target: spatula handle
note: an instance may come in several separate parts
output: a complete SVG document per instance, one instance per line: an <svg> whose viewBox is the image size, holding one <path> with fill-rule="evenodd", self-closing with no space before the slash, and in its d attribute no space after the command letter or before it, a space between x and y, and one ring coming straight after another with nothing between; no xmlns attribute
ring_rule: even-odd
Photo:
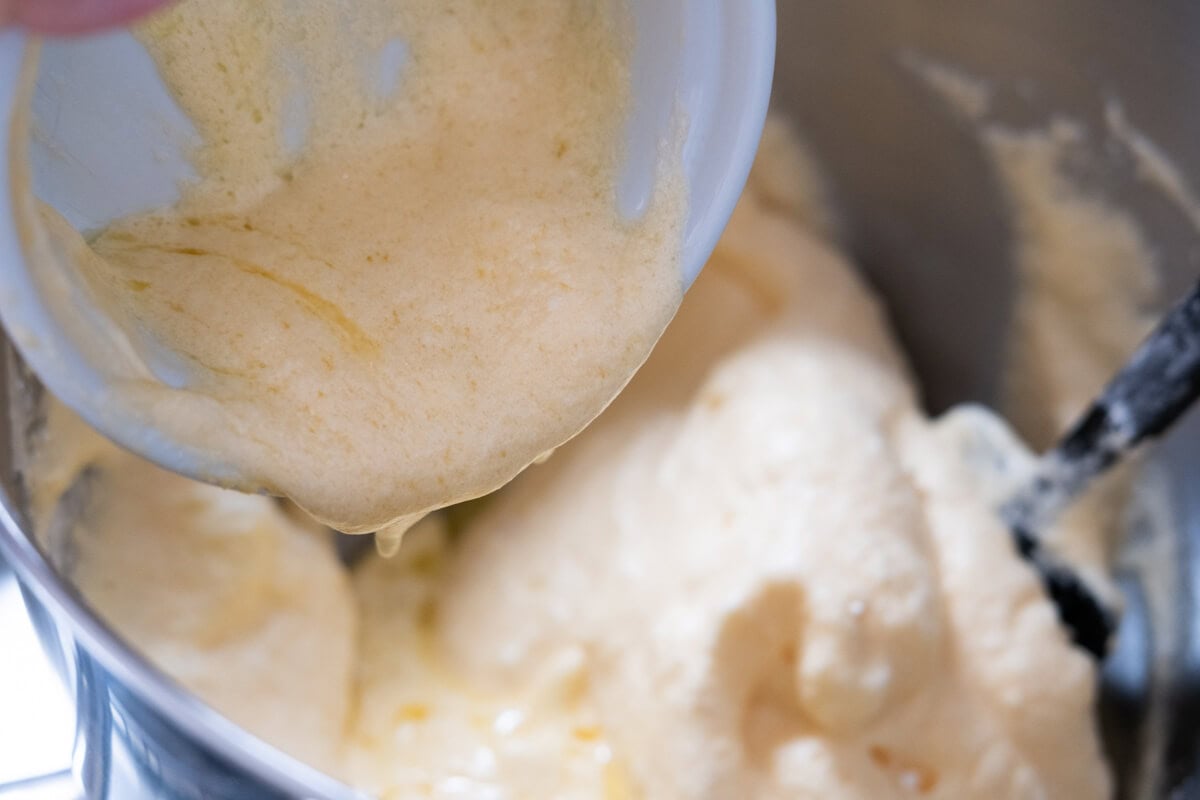
<svg viewBox="0 0 1200 800"><path fill-rule="evenodd" d="M1116 615L1086 584L1080 574L1043 545L1042 536L1062 511L1094 480L1142 442L1164 433L1192 404L1200 393L1200 284L1168 314L1054 449L1042 456L1030 481L1000 508L1001 516L1010 527L1020 554L1035 567L1073 640L1097 657L1103 657L1116 624Z"/></svg>
<svg viewBox="0 0 1200 800"><path fill-rule="evenodd" d="M1035 536L1045 529L1086 486L1144 440L1160 436L1200 397L1200 284L1166 314L1167 315L1053 450L1042 456L1033 479L1003 507L1003 515L1010 525L1018 526Z"/></svg>

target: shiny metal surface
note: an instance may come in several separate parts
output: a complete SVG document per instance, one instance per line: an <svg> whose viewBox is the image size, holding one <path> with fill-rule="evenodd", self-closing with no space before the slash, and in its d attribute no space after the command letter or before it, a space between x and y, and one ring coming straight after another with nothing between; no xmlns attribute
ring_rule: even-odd
<svg viewBox="0 0 1200 800"><path fill-rule="evenodd" d="M1106 100L1118 96L1132 121L1163 147L1197 186L1200 178L1200 5L1183 0L1138 3L1122 0L780 0L776 105L796 119L828 172L846 243L888 301L934 411L962 399L993 399L1011 292L1011 233L1000 191L973 133L899 63L906 51L953 64L994 84L999 110L1012 120L1036 123L1059 111L1099 129ZM127 648L81 602L27 537L20 482L12 468L12 447L0 449L0 551L17 569L44 643L78 702L77 767L94 798L244 798L351 797L349 790L249 737L188 696ZM1101 713L1106 743L1119 777L1122 798L1200 798L1197 752L1200 719L1200 420L1194 419L1167 442L1159 459L1170 477L1170 503L1178 536L1142 551L1164 506L1163 498L1148 497L1142 514L1131 517L1132 548L1121 561L1120 576L1129 603L1115 652L1106 665ZM1178 212L1136 184L1130 164L1096 149L1089 179L1135 213L1157 246L1168 288L1178 290L1192 281L1200 264L1200 236ZM26 437L31 383L6 390L25 408L0 408L16 424L15 441ZM1172 608L1153 608L1165 592Z"/></svg>
<svg viewBox="0 0 1200 800"><path fill-rule="evenodd" d="M72 697L76 710L74 769L88 800L283 800L299 799L349 800L360 794L252 737L201 703L135 653L89 610L85 602L60 575L44 552L25 532L31 529L24 508L25 490L13 466L21 445L37 432L40 387L20 365L12 348L4 347L4 391L0 396L0 415L11 422L9 442L0 455L0 556L12 567L22 585L25 603L43 646Z"/></svg>
<svg viewBox="0 0 1200 800"><path fill-rule="evenodd" d="M27 614L20 587L14 575L0 558L0 646L4 654L0 662L0 800L36 800L33 786L49 800L70 800L79 794L71 788L70 758L75 715L61 684L50 668ZM47 787L59 783L59 791L52 795Z"/></svg>

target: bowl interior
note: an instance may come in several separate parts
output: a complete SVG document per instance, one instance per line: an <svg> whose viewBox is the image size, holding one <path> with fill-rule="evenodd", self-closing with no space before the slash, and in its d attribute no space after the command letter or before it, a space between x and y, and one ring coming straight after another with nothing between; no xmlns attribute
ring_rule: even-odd
<svg viewBox="0 0 1200 800"><path fill-rule="evenodd" d="M1130 214L1152 244L1165 298L1178 296L1195 281L1200 254L1196 215L1149 187L1135 164L1107 145L1107 117L1114 103L1170 160L1188 186L1200 186L1200 52L1193 46L1200 31L1200 5L1176 2L1137 6L1081 1L991 0L966 5L947 0L899 0L882 6L869 0L820 0L808 3L782 3L774 104L794 119L827 174L847 247L884 298L932 412L966 400L996 403L1016 290L1012 219L977 130L908 67L913 56L946 65L987 83L995 116L1016 127L1043 126L1057 117L1071 118L1085 129L1083 180ZM1116 765L1122 797L1157 798L1197 773L1200 703L1200 572L1200 420L1195 412L1164 443L1153 459L1166 477L1168 498L1144 498L1157 525L1168 529L1158 555L1144 555L1146 515L1132 515L1131 546L1120 561L1120 579L1129 603L1117 649L1106 665L1101 713L1107 748Z"/></svg>
<svg viewBox="0 0 1200 800"><path fill-rule="evenodd" d="M1016 122L1034 124L1061 113L1100 131L1108 101L1118 97L1132 119L1166 151L1185 176L1200 184L1200 49L1200 6L1178 0L1136 7L1088 0L986 0L968 5L949 0L819 0L779 4L779 52L774 103L795 120L827 173L846 245L885 299L934 412L962 400L995 401L1013 297L1012 227L1002 194L974 133L902 65L913 52L956 66L997 86L1001 112ZM1122 561L1121 580L1130 602L1116 652L1106 665L1101 713L1108 749L1115 762L1124 798L1162 796L1165 786L1195 785L1200 711L1200 545L1200 419L1195 415L1165 442L1156 459L1169 477L1173 544L1154 557ZM172 201L179 178L189 175L184 155L195 134L166 96L136 43L121 33L84 42L46 47L34 101L32 156L35 189L81 229L92 229L119 215ZM1098 147L1092 178L1135 216L1154 241L1168 296L1192 282L1200 260L1194 221L1138 185L1129 162L1110 158ZM714 42L731 4L711 4L695 21L695 35ZM641 135L658 135L667 103L653 92L637 100L648 122ZM0 449L0 485L12 500L21 496L10 447ZM717 125L711 99L697 90L682 97L697 119ZM1151 607L1149 583L1172 586L1170 613ZM642 52L640 70L659 65L679 43L666 36L663 53ZM727 51L687 68L701 77L737 55ZM637 177L649 174L644 165L631 173L626 201L636 208ZM665 71L653 84L660 93L675 88ZM696 184L712 196L717 175ZM640 3L644 14L668 13Z"/></svg>

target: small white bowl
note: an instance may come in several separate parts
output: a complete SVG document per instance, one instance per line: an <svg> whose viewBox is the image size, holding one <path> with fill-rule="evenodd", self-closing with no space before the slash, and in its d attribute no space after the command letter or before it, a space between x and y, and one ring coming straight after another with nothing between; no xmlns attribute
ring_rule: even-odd
<svg viewBox="0 0 1200 800"><path fill-rule="evenodd" d="M194 129L167 92L143 47L126 31L39 44L16 30L0 32L0 197L0 320L23 356L47 387L99 431L123 446L177 472L224 484L238 477L209 453L168 440L120 403L111 388L115 378L155 379L88 298L65 256L56 252L35 211L38 198L56 208L77 230L87 233L129 214L174 203L181 179L193 175L184 154L195 139ZM627 159L617 198L626 216L637 217L651 195L660 145L682 118L687 127L682 156L690 203L681 260L684 284L690 286L714 248L747 179L761 133L769 98L775 55L775 6L773 0L636 0L632 5L636 33L633 60L634 103L628 128ZM42 254L37 270L29 269L31 252Z"/></svg>

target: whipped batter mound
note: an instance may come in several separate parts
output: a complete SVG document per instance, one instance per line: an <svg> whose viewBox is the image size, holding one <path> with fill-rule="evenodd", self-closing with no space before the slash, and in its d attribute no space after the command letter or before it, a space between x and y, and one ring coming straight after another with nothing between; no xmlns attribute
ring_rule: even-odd
<svg viewBox="0 0 1200 800"><path fill-rule="evenodd" d="M638 221L622 219L615 196L630 95L630 35L623 5L615 0L360 0L352 4L304 2L302 14L287 0L188 0L153 18L138 33L203 142L193 159L198 176L176 207L121 220L102 232L80 256L85 277L160 381L127 381L119 388L156 430L235 469L237 487L286 495L326 524L351 532L373 530L492 490L579 431L614 397L646 356L679 304L683 194L675 169L665 167L649 210Z"/></svg>
<svg viewBox="0 0 1200 800"><path fill-rule="evenodd" d="M1107 797L1111 789L1092 722L1094 666L1068 643L1032 572L1017 559L993 506L1029 465L1030 456L998 419L980 410L961 410L932 424L922 416L878 309L841 256L808 234L753 180L725 238L651 362L606 415L551 463L522 477L471 527L452 560L438 602L438 635L448 662L478 685L508 686L564 648L583 646L593 699L613 751L623 757L641 798ZM707 329L729 332L705 341L695 334ZM690 363L676 357L703 347Z"/></svg>
<svg viewBox="0 0 1200 800"><path fill-rule="evenodd" d="M1093 721L1095 665L1069 643L1035 576L1018 558L993 508L1031 464L1031 455L996 417L981 409L960 409L935 422L924 418L881 311L842 255L814 231L824 224L806 181L812 172L784 128L772 122L759 164L721 244L646 366L603 416L545 464L528 470L455 533L439 515L416 527L394 560L366 559L344 581L311 531L263 501L196 486L184 479L97 453L40 459L42 517L84 464L98 464L99 508L77 526L77 584L118 629L227 714L296 755L338 753L334 773L383 798L820 799L1107 798L1112 790ZM128 509L141 494L122 470L138 470L188 502ZM272 692L261 692L260 670L243 666L251 653L294 674ZM351 626L327 616L349 601L358 625L352 671L340 669ZM276 602L279 614L228 613L229 627L199 624L199 610L264 608ZM302 553L316 574L294 598L286 562ZM283 727L322 696L329 724ZM172 528L166 537L118 530L132 515ZM159 613L152 598L172 594L178 615ZM185 564L211 577L167 582ZM260 566L249 570L228 560L254 556ZM285 644L277 638L280 625L297 627ZM223 518L217 512L238 504L247 511ZM223 569L243 580L216 580Z"/></svg>

